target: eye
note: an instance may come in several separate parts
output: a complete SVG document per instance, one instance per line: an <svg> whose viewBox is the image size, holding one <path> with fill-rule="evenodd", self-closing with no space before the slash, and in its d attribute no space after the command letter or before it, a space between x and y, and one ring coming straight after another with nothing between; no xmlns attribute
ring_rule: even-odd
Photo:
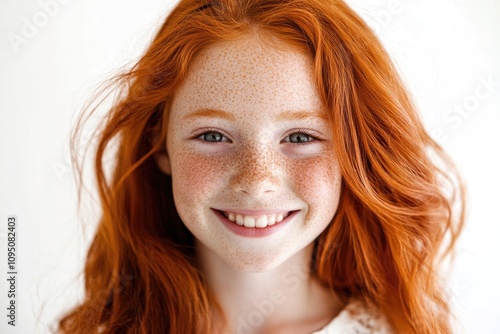
<svg viewBox="0 0 500 334"><path fill-rule="evenodd" d="M224 135L219 132L215 131L209 131L200 135L198 138L202 139L203 141L210 142L218 142L229 141Z"/></svg>
<svg viewBox="0 0 500 334"><path fill-rule="evenodd" d="M286 137L285 142L298 143L305 143L313 141L315 138L311 135L307 133L302 131L298 131L291 134Z"/></svg>

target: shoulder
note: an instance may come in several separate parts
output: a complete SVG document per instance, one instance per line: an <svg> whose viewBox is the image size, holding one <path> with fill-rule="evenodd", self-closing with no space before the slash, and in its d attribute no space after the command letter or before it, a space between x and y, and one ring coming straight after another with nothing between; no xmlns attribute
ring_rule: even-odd
<svg viewBox="0 0 500 334"><path fill-rule="evenodd" d="M328 324L322 329L311 334L332 334L336 333L349 334L393 334L395 333L384 314L373 304L357 299L351 299L340 313Z"/></svg>

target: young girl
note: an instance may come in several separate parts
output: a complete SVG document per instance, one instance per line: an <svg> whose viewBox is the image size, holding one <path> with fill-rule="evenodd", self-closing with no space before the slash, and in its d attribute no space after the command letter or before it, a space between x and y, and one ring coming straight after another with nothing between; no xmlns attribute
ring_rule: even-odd
<svg viewBox="0 0 500 334"><path fill-rule="evenodd" d="M124 94L112 108L100 133L95 162L96 174L102 205L102 217L85 263L85 300L60 321L59 331L63 333L452 333L452 321L447 298L438 274L438 257L451 251L463 224L462 190L451 162L425 131L406 92L385 51L365 23L340 0L182 0L170 14L144 56L129 72L119 77ZM116 161L110 178L104 171L103 155L113 139L118 143Z"/></svg>

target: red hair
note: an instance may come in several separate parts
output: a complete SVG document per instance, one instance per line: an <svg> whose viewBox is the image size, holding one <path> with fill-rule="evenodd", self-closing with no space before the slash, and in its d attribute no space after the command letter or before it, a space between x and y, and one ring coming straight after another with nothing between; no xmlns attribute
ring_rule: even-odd
<svg viewBox="0 0 500 334"><path fill-rule="evenodd" d="M328 113L334 135L335 149L343 176L342 194L338 210L332 222L316 241L314 253L314 275L337 292L369 300L377 305L386 313L396 330L414 333L451 333L451 313L439 276L438 259L451 251L462 228L464 217L462 185L452 163L424 129L412 103L386 52L368 26L340 0L182 0L168 17L144 55L132 69L116 78L122 93L110 110L99 134L95 160L96 177L102 208L102 217L87 256L85 267L85 299L58 322L61 333L217 333L224 327L224 314L207 288L194 255L194 238L177 215L172 197L170 177L161 172L155 163L154 154L165 149L168 114L173 94L183 82L193 60L206 48L218 42L236 40L256 33L270 43L274 37L310 56L314 63L315 83ZM110 178L105 176L103 157L113 139L117 142L116 162ZM76 145L85 118L75 126L73 149Z"/></svg>

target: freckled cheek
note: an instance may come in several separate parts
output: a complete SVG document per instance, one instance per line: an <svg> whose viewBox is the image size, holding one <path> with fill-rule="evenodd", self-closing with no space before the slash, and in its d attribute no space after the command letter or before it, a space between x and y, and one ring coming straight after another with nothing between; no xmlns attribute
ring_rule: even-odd
<svg viewBox="0 0 500 334"><path fill-rule="evenodd" d="M330 156L326 155L304 159L296 162L291 170L291 175L293 179L295 193L307 203L308 207L308 217L315 217L332 218L336 211L340 195L341 185L341 173L337 162L333 154Z"/></svg>
<svg viewBox="0 0 500 334"><path fill-rule="evenodd" d="M171 157L172 167L172 176L175 195L185 203L192 205L200 205L200 200L215 196L217 191L222 190L224 183L227 168L221 158L215 157L210 157L203 155L191 153L177 154Z"/></svg>

